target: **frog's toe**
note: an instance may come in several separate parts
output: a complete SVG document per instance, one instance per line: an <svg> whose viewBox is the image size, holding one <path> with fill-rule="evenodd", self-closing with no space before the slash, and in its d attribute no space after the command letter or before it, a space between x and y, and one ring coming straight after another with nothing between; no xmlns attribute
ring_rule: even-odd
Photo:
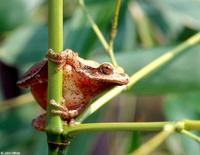
<svg viewBox="0 0 200 155"><path fill-rule="evenodd" d="M53 109L51 112L54 114L56 114L60 116L63 120L70 120L78 115L78 111L76 110L69 110L65 111L61 110L57 110Z"/></svg>
<svg viewBox="0 0 200 155"><path fill-rule="evenodd" d="M65 66L66 59L66 55L62 53L64 52L59 53L55 53L52 49L49 49L47 54L46 57L48 60L53 62L57 64L58 65L57 68L58 71L63 68L64 64Z"/></svg>
<svg viewBox="0 0 200 155"><path fill-rule="evenodd" d="M58 110L63 111L68 111L68 108L66 107L61 104L57 103L53 98L51 101L50 99L50 104L57 108Z"/></svg>
<svg viewBox="0 0 200 155"><path fill-rule="evenodd" d="M55 110L51 110L52 113L60 116L63 120L67 120L70 119L70 116L68 111L57 110L53 109Z"/></svg>
<svg viewBox="0 0 200 155"><path fill-rule="evenodd" d="M44 125L45 126L46 114L43 114L37 117L38 118L33 119L32 124L32 126L36 129L40 131L44 131L44 127L45 129Z"/></svg>

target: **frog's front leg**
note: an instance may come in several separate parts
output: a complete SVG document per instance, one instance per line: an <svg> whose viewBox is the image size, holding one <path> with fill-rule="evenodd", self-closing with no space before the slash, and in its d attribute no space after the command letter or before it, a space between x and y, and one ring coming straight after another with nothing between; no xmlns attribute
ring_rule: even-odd
<svg viewBox="0 0 200 155"><path fill-rule="evenodd" d="M49 60L57 64L58 65L58 69L60 69L66 64L77 65L79 64L77 60L78 54L73 52L72 50L68 49L65 50L59 53L54 52L52 49L49 49L47 54L46 57Z"/></svg>

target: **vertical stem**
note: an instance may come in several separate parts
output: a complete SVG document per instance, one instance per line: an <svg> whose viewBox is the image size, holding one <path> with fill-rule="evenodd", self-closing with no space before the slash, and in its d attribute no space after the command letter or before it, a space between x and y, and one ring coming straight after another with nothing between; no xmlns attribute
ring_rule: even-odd
<svg viewBox="0 0 200 155"><path fill-rule="evenodd" d="M117 32L118 21L119 13L121 5L121 0L116 0L115 4L115 8L113 17L112 21L112 25L110 33L110 42L112 42L116 36Z"/></svg>
<svg viewBox="0 0 200 155"><path fill-rule="evenodd" d="M84 0L79 0L78 2L86 16L87 17L90 24L94 32L104 48L107 53L109 49L109 46L106 40L98 26L90 15L85 5Z"/></svg>
<svg viewBox="0 0 200 155"><path fill-rule="evenodd" d="M112 25L110 35L110 37L109 44L106 40L99 28L88 12L84 2L84 0L80 0L78 1L83 10L87 17L91 25L93 30L97 36L99 40L104 48L106 52L108 52L109 55L112 62L114 66L117 66L117 62L114 55L113 48L113 44L116 34L117 30L118 20L119 12L121 4L121 0L116 0L115 8L113 17L112 21Z"/></svg>
<svg viewBox="0 0 200 155"><path fill-rule="evenodd" d="M117 66L117 62L114 56L114 51L113 47L114 49L113 45L114 47L113 43L114 45L114 40L116 36L117 32L118 21L119 13L121 5L121 0L116 0L115 5L114 15L113 16L111 29L110 33L109 48L109 52L112 62L114 65L115 66Z"/></svg>
<svg viewBox="0 0 200 155"><path fill-rule="evenodd" d="M61 52L63 49L63 0L48 0L48 44L50 50L50 48L55 52ZM57 71L56 69L57 65L50 61L48 63L48 102L52 99L53 99L58 102L62 101L61 100L62 94L62 71ZM49 134L47 133L48 142L61 142L59 133L63 132L62 122L59 116L56 116L51 114L51 110L53 107L48 103L47 111L47 115L46 128L47 132L50 131L58 134ZM60 154L60 149L58 145L53 145L49 143L49 154L54 155Z"/></svg>

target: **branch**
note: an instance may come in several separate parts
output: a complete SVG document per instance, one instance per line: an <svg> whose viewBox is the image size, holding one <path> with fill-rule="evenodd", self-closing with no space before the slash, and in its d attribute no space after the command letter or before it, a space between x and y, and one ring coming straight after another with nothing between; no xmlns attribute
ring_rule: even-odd
<svg viewBox="0 0 200 155"><path fill-rule="evenodd" d="M187 136L200 143L200 138L192 133L186 130L186 129L195 130L200 130L200 121L196 120L182 120L184 121L170 122L127 122L107 123L99 123L79 124L75 124L71 126L65 125L64 126L64 130L63 135L67 137L68 136L84 132L91 132L116 131L156 131L163 130L155 136L150 140L144 144L139 148L131 154L144 155L146 155L150 153L155 150L158 146L172 134L176 132L184 134Z"/></svg>
<svg viewBox="0 0 200 155"><path fill-rule="evenodd" d="M132 153L130 154L133 155L147 155L154 151L161 143L162 145L162 142L166 140L170 135L174 133L175 129L173 125L168 124L168 125L165 126L163 130L147 142L140 147L135 151Z"/></svg>
<svg viewBox="0 0 200 155"><path fill-rule="evenodd" d="M85 14L88 19L88 20L91 25L91 26L97 37L101 43L107 53L109 50L109 45L106 40L98 26L92 18L87 10L86 6L85 5L84 0L79 0L78 2Z"/></svg>
<svg viewBox="0 0 200 155"><path fill-rule="evenodd" d="M45 129L46 129L47 136L49 147L49 155L52 155L63 154L59 145L56 144L61 143L62 143L62 141L60 137L60 133L63 131L63 127L61 119L58 115L52 115L51 112L52 108L53 110L53 106L49 104L49 100L53 99L59 103L61 101L62 95L62 70L58 71L57 69L57 65L54 63L50 61L48 61L48 99L47 116ZM63 49L63 0L48 0L48 44L50 50L50 48L55 52L61 52Z"/></svg>
<svg viewBox="0 0 200 155"><path fill-rule="evenodd" d="M116 123L92 123L76 124L71 126L65 125L64 126L64 130L63 134L66 135L74 133L88 132L92 132L113 131L137 131L135 130L144 131L158 131L163 129L163 125L164 126L170 122L118 122Z"/></svg>
<svg viewBox="0 0 200 155"><path fill-rule="evenodd" d="M196 135L191 132L187 131L188 130L183 129L180 133L187 136L188 137L194 140L198 143L200 143L200 137Z"/></svg>
<svg viewBox="0 0 200 155"><path fill-rule="evenodd" d="M113 50L113 46L112 42L114 38L112 39L110 43L107 42L101 31L98 26L92 18L87 10L86 6L85 5L84 0L79 0L79 4L84 12L86 16L87 17L90 24L97 37L101 43L105 50L109 55L112 62L116 67L117 63L114 56ZM115 30L117 25L116 24L114 26L114 28ZM119 18L116 18L114 15L115 19L118 19ZM114 19L114 22L115 24L116 22Z"/></svg>
<svg viewBox="0 0 200 155"><path fill-rule="evenodd" d="M68 125L64 124L64 129L63 134L66 135L76 133L86 132L111 131L159 131L165 129L168 131L169 127L173 127L176 132L179 132L183 130L187 130L187 128L190 128L190 130L200 130L200 121L196 120L182 120L184 121L170 122L166 122L168 121L162 122L113 122L105 123L107 122L101 123L90 123L78 124Z"/></svg>
<svg viewBox="0 0 200 155"><path fill-rule="evenodd" d="M114 66L117 66L117 62L114 55L114 47L113 43L114 45L114 40L117 34L117 30L118 22L119 13L121 5L121 0L115 0L115 8L113 17L112 22L111 30L110 32L109 47L109 52L112 62Z"/></svg>

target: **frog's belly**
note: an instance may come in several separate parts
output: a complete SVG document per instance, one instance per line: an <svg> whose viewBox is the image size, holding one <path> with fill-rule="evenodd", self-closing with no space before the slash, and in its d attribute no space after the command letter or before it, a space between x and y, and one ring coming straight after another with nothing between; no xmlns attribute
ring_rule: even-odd
<svg viewBox="0 0 200 155"><path fill-rule="evenodd" d="M77 75L75 71L74 71L70 65L65 65L64 69L63 78L63 87L62 94L63 92L63 97L65 100L65 104L66 106L70 105L74 105L85 104L87 101L88 103L88 97L85 96L81 90L81 89L77 83Z"/></svg>

